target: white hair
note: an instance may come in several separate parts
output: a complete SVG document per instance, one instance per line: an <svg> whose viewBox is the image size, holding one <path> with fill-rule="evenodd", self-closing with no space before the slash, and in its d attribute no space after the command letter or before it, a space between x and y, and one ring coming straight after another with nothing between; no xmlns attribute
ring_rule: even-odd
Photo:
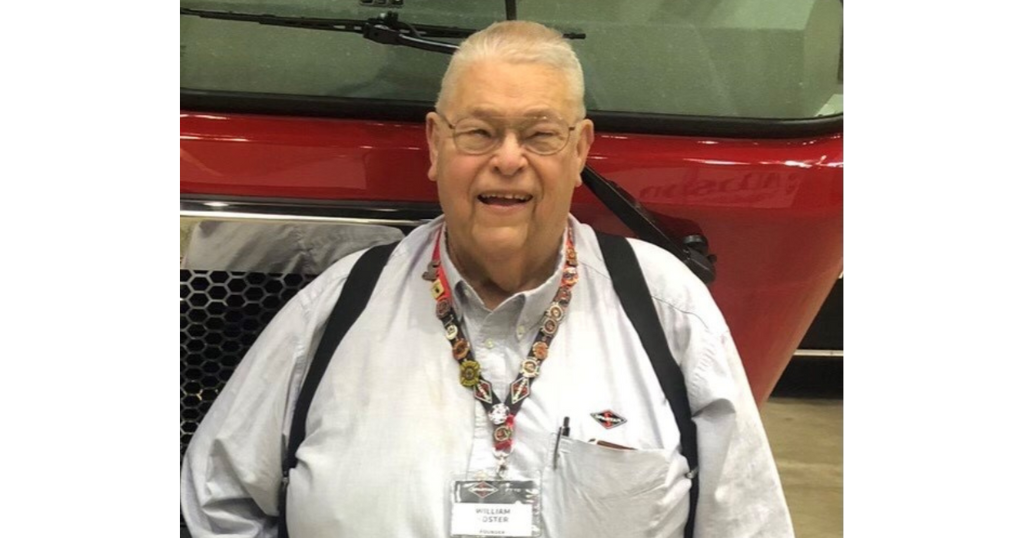
<svg viewBox="0 0 1024 538"><path fill-rule="evenodd" d="M576 103L577 120L585 117L586 111L583 100L584 94L584 79L581 65L569 42L557 31L535 22L527 21L504 21L494 23L485 29L474 33L461 43L457 51L453 56L443 77L435 108L439 111L447 104L457 80L469 65L482 60L498 60L513 63L535 63L550 66L562 72L566 77L572 102Z"/></svg>

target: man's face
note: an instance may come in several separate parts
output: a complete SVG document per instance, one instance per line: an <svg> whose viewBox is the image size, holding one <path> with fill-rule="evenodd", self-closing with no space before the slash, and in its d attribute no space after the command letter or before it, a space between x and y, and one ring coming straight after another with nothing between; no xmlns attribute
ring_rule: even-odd
<svg viewBox="0 0 1024 538"><path fill-rule="evenodd" d="M565 76L554 68L539 64L514 64L497 61L479 61L465 68L450 96L443 118L434 112L427 115L427 131L431 162L428 177L436 182L450 237L463 249L495 261L531 253L552 243L564 230L573 192L581 183L580 175L593 139L593 124L576 116ZM479 118L498 125L516 125L517 118L534 117L540 115L558 115L572 128L565 148L551 155L537 155L519 144L513 128L494 150L480 155L467 154L456 147L447 120L454 124L465 118ZM503 198L513 194L518 200Z"/></svg>

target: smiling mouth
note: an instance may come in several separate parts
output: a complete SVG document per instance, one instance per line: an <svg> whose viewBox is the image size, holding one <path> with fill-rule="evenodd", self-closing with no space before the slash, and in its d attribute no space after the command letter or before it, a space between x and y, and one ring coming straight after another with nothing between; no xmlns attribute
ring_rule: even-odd
<svg viewBox="0 0 1024 538"><path fill-rule="evenodd" d="M481 202L487 205L504 206L514 206L526 203L533 199L531 195L519 194L482 194L477 197Z"/></svg>

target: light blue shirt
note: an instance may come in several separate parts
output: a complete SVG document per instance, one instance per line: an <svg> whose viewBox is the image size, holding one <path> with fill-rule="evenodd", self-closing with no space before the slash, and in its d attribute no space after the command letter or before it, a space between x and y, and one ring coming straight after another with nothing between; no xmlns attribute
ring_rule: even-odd
<svg viewBox="0 0 1024 538"><path fill-rule="evenodd" d="M367 307L338 348L310 407L306 438L298 452L299 465L289 474L288 523L292 538L448 536L452 480L495 468L490 424L482 406L458 380L458 367L435 311L429 283L422 278L441 219L412 231L395 249ZM679 451L679 433L673 414L635 331L618 303L593 230L572 218L579 261L579 282L532 391L516 418L515 449L509 461L511 475L540 476L543 528L549 537L680 537L689 512L690 469ZM182 509L193 536L275 537L282 456L300 383L357 253L340 260L288 303L259 337L200 425L187 450L182 467ZM775 466L732 336L706 288L676 257L653 245L631 239L672 351L685 376L698 433L700 491L695 537L792 537L793 531ZM544 312L558 288L561 259L551 278L536 289L514 295L490 312L442 253L459 312L484 375L503 398L533 340ZM552 465L555 430L569 416L572 436L560 442L557 468ZM590 415L608 410L626 420L609 430ZM635 449L621 450L592 444L595 439Z"/></svg>

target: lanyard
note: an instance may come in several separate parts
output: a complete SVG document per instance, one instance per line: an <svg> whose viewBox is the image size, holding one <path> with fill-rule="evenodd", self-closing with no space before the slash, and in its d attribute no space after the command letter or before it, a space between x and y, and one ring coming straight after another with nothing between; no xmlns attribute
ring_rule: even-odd
<svg viewBox="0 0 1024 538"><path fill-rule="evenodd" d="M423 277L432 282L431 293L436 302L435 313L442 323L446 337L452 346L453 357L460 365L460 383L473 391L475 399L482 403L491 423L498 478L503 478L507 470L507 461L512 452L515 427L515 416L530 393L532 382L539 376L541 364L547 357L550 344L567 312L567 308L571 299L571 289L578 279L577 262L572 230L571 225L567 229L565 246L566 256L561 272L561 280L559 288L545 313L539 330L528 354L521 363L518 374L512 383L504 402L499 401L493 392L491 383L482 376L462 324L453 308L453 295L440 260L440 245L443 229L438 231L431 260Z"/></svg>

